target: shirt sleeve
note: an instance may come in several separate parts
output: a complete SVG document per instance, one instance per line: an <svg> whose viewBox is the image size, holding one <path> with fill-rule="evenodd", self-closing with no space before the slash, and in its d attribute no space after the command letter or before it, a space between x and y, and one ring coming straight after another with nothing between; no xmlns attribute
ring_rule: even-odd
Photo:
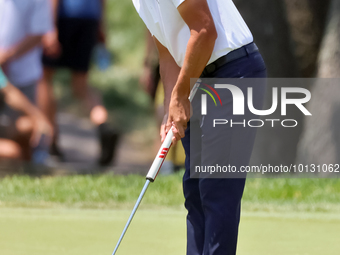
<svg viewBox="0 0 340 255"><path fill-rule="evenodd" d="M34 4L32 7L32 9L29 26L29 33L35 35L42 35L48 32L53 30L53 19L51 1L49 0L33 0Z"/></svg>
<svg viewBox="0 0 340 255"><path fill-rule="evenodd" d="M4 88L5 86L6 88L7 82L8 82L6 77L3 72L1 68L0 69L0 89Z"/></svg>
<svg viewBox="0 0 340 255"><path fill-rule="evenodd" d="M179 5L185 1L186 0L172 0L172 1L176 8L178 8Z"/></svg>

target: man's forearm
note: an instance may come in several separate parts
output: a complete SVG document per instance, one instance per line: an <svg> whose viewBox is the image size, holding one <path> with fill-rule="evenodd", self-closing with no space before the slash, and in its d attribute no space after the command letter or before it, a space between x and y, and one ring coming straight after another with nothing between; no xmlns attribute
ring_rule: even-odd
<svg viewBox="0 0 340 255"><path fill-rule="evenodd" d="M160 58L160 72L164 88L164 103L165 111L167 112L173 90L175 94L175 96L188 98L190 91L190 78L199 77L206 65L209 60L214 47L215 41L215 37L204 31L205 32L197 33L193 32L190 38L187 47L187 51L182 69L178 66L172 57ZM174 90L175 86L176 88L175 92Z"/></svg>
<svg viewBox="0 0 340 255"><path fill-rule="evenodd" d="M176 94L173 96L183 96L188 97L190 92L190 78L199 78L209 60L213 51L214 46L216 38L215 38L214 34L207 31L201 31L199 32L193 31L187 45L187 49L184 62L179 74L178 79L176 83L174 93Z"/></svg>
<svg viewBox="0 0 340 255"><path fill-rule="evenodd" d="M181 69L177 64L170 53L167 48L165 48L154 36L153 38L155 43L158 51L160 68L160 73L162 81L164 88L164 107L165 113L168 113L171 96L174 87L176 83Z"/></svg>
<svg viewBox="0 0 340 255"><path fill-rule="evenodd" d="M173 59L168 61L161 61L160 64L160 73L164 89L164 109L165 113L168 113L171 96L173 89L178 79L179 74L181 69L180 68Z"/></svg>
<svg viewBox="0 0 340 255"><path fill-rule="evenodd" d="M41 44L42 35L30 35L26 37L26 38L16 45L8 49L8 61L20 57L31 50L32 49Z"/></svg>
<svg viewBox="0 0 340 255"><path fill-rule="evenodd" d="M28 116L32 117L36 117L40 115L41 113L38 109L38 108L33 105L32 104L17 88L10 84L8 84L3 90L5 97L5 102L12 108L21 112L22 112Z"/></svg>
<svg viewBox="0 0 340 255"><path fill-rule="evenodd" d="M216 39L217 39L217 31L206 0L186 0L178 8L178 10L183 19L190 29L190 38L188 42L184 60L178 79L173 92L173 96L179 98L188 98L190 91L190 78L199 78L209 60L213 51Z"/></svg>
<svg viewBox="0 0 340 255"><path fill-rule="evenodd" d="M44 142L48 143L48 141L53 135L53 128L52 126L42 112L28 100L26 96L19 90L11 84L7 84L6 88L3 88L3 92L5 97L5 102L11 107L27 115L32 123L33 125L30 143L33 147L37 146L44 133L48 139L44 138Z"/></svg>

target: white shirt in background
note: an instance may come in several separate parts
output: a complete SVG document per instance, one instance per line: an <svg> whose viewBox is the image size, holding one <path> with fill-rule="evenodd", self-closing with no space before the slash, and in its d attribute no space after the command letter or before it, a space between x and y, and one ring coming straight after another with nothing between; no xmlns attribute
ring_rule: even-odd
<svg viewBox="0 0 340 255"><path fill-rule="evenodd" d="M190 37L190 30L178 12L177 7L186 0L132 0L137 11L151 33L163 45L168 49L179 67L183 65L187 44ZM232 1L233 0L207 0L208 5L214 21L218 36L213 52L208 64L213 62L222 56L249 43L253 42L253 37L249 29Z"/></svg>
<svg viewBox="0 0 340 255"><path fill-rule="evenodd" d="M7 49L23 40L27 35L42 35L52 30L53 28L52 12L50 2L50 0L0 0L0 48ZM22 87L36 83L42 77L42 70L41 55L42 51L40 47L36 47L24 55L12 61L6 65L6 75L12 84L18 87Z"/></svg>

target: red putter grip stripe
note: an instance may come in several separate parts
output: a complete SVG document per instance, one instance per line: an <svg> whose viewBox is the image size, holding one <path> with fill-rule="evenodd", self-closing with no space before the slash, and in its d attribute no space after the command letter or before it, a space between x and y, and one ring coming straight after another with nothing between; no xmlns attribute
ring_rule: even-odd
<svg viewBox="0 0 340 255"><path fill-rule="evenodd" d="M170 148L164 148L162 149L162 153L163 151L165 149L166 152L164 156L162 157L161 156L162 154L161 152L161 155L158 157L162 158L164 159L163 160L160 166L154 179L155 180L158 175L159 172L164 162L166 156L168 152L172 145L172 142L169 147Z"/></svg>
<svg viewBox="0 0 340 255"><path fill-rule="evenodd" d="M168 152L169 148L163 148L161 151L160 156L159 154L159 158L165 158Z"/></svg>

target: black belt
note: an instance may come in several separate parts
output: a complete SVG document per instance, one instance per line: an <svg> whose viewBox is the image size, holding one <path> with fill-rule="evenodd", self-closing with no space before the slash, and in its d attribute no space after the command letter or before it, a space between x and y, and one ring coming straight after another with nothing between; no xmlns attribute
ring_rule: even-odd
<svg viewBox="0 0 340 255"><path fill-rule="evenodd" d="M202 73L202 76L206 76L212 73L218 69L222 66L228 63L258 51L258 48L255 43L251 43L249 44L244 46L238 49L234 50L223 56L219 58L212 63L206 66Z"/></svg>

